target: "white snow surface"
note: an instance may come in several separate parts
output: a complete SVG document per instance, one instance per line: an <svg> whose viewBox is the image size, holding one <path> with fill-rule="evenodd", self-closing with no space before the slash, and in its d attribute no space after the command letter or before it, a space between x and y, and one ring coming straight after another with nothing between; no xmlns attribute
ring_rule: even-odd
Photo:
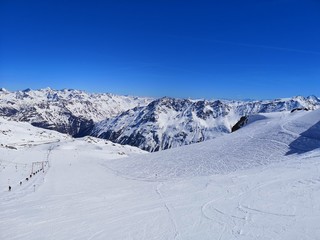
<svg viewBox="0 0 320 240"><path fill-rule="evenodd" d="M93 138L73 139L62 134L36 128L30 125L0 120L0 162L0 239L168 239L289 239L320 239L320 146L320 110L305 112L286 112L261 114L251 117L250 124L234 133L200 143L149 154L136 148L114 144L100 139ZM48 160L51 164L45 168L45 172L39 172L27 182L23 178L30 173L31 162ZM8 184L12 185L12 190L8 192ZM22 179L22 185L17 184Z"/></svg>

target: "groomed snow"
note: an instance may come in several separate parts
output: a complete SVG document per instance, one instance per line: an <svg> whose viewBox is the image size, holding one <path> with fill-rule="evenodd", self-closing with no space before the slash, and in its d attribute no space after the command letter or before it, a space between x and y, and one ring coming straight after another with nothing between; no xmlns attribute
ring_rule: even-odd
<svg viewBox="0 0 320 240"><path fill-rule="evenodd" d="M320 110L305 112L263 114L252 118L250 124L236 132L210 141L151 154L147 154L136 148L114 144L106 141L93 138L75 140L60 134L51 136L49 130L42 134L40 139L36 132L44 130L1 120L0 129L0 157L2 165L0 175L0 239L161 239L320 239L320 167L320 139L315 130L319 129ZM38 173L29 181L20 186L16 183L29 172L31 161L42 161L48 159L51 165L43 172ZM13 190L8 192L8 178ZM15 168L17 163L27 164L26 170L22 164ZM11 138L7 137L10 129Z"/></svg>
<svg viewBox="0 0 320 240"><path fill-rule="evenodd" d="M289 160L300 156L292 156L290 152L296 153L297 148L308 149L310 145L320 146L320 138L319 134L312 138L306 138L301 140L298 147L289 145L311 126L315 125L319 127L317 123L320 119L320 111L316 110L311 112L298 112L292 113L288 112L260 114L253 116L249 119L249 125L233 133L222 136L215 139L174 149L154 153L150 155L141 156L125 159L122 161L109 161L107 166L124 175L139 179L161 180L201 176L205 176L213 174L229 173L238 170L251 168L261 166L267 166L271 164Z"/></svg>

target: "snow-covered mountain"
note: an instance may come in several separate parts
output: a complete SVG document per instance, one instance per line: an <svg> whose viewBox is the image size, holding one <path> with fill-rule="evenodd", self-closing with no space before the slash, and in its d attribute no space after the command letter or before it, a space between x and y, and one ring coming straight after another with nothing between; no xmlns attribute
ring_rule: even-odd
<svg viewBox="0 0 320 240"><path fill-rule="evenodd" d="M137 107L122 113L118 116L107 119L95 125L92 135L110 140L122 144L129 144L151 152L199 142L217 137L226 133L230 133L234 125L238 122L241 117L259 113L290 111L294 109L304 108L309 110L318 108L320 105L320 100L314 96L305 97L297 96L299 97L262 101L222 101L218 100L214 101L199 100L179 99L165 97L153 101L146 106Z"/></svg>
<svg viewBox="0 0 320 240"><path fill-rule="evenodd" d="M105 140L88 137L74 139L69 136L52 131L33 127L27 123L9 121L0 119L0 173L0 239L48 240L91 239L99 240L112 239L170 239L209 240L216 239L227 240L231 239L248 240L264 239L285 240L320 239L319 221L320 197L320 109L313 111L302 111L270 113L263 113L249 117L248 125L232 134L195 144L153 153L146 153L137 148L115 144ZM49 161L48 165L36 164L43 161ZM33 171L32 179L27 179Z"/></svg>
<svg viewBox="0 0 320 240"><path fill-rule="evenodd" d="M0 116L4 116L12 120L30 122L32 125L65 133L77 137L89 135L110 140L117 143L132 145L151 152L204 141L231 132L234 125L244 116L260 113L287 111L295 109L317 109L320 105L320 100L315 96L280 99L265 101L235 101L217 100L213 101L170 98L166 97L154 100L145 98L107 94L90 94L83 91L69 89L57 90L47 89L33 90L28 89L21 91L11 92L0 88Z"/></svg>
<svg viewBox="0 0 320 240"><path fill-rule="evenodd" d="M89 134L95 122L108 118L116 116L126 110L139 106L143 106L151 101L147 98L143 98L127 96L121 96L110 94L90 94L83 91L70 89L58 90L53 90L49 88L37 90L32 90L28 89L21 91L11 92L2 88L0 91L0 116L5 116L13 120L29 122L35 126L58 131L63 133L67 133L73 136L84 136Z"/></svg>

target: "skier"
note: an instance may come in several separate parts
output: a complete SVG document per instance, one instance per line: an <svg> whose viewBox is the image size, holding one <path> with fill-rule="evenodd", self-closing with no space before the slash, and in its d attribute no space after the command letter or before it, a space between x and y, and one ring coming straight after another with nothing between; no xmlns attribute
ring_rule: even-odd
<svg viewBox="0 0 320 240"><path fill-rule="evenodd" d="M11 186L9 186L9 191L11 191Z"/></svg>

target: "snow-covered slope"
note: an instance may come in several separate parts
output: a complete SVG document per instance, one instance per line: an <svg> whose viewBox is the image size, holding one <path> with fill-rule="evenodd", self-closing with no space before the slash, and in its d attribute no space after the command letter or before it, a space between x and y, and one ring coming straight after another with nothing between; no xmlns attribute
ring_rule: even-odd
<svg viewBox="0 0 320 240"><path fill-rule="evenodd" d="M126 110L139 106L143 106L150 102L151 99L126 96L121 96L110 94L90 94L83 91L70 89L58 90L47 89L33 90L27 89L23 91L10 92L4 89L0 89L0 116L5 116L13 120L30 122L35 126L58 131L63 133L67 133L73 136L84 136L90 133L93 126L94 122L100 121L104 119L116 116Z"/></svg>
<svg viewBox="0 0 320 240"><path fill-rule="evenodd" d="M258 113L278 112L287 111L299 108L314 109L319 108L320 104L320 100L313 96L305 98L300 96L289 99L279 99L267 101L253 101L249 102L235 101L216 101L194 100L167 98L167 97L155 100L146 106L138 107L129 110L113 118L107 119L95 125L91 135L111 140L118 143L132 145L151 152L199 142L217 137L226 133L230 133L232 128L238 121L241 117Z"/></svg>
<svg viewBox="0 0 320 240"><path fill-rule="evenodd" d="M140 154L145 152L135 147L116 144L106 140L87 136L83 138L74 139L68 135L51 130L47 130L35 127L27 123L11 121L1 118L0 119L0 189L7 190L9 184L13 187L13 193L16 190L20 181L24 182L29 186L31 181L26 182L25 179L29 178L31 171L39 170L42 165L38 164L35 169L32 169L32 163L39 162L49 161L51 152L54 150L64 150L78 154L79 151L84 151L90 153L98 152L102 157L108 157L113 159L121 157L125 157L132 154Z"/></svg>
<svg viewBox="0 0 320 240"><path fill-rule="evenodd" d="M22 122L18 122L4 119L0 117L0 138L1 142L0 147L8 147L13 149L17 149L40 144L54 142L59 142L60 140L64 140L71 139L70 136L53 131L37 128L36 128L28 123Z"/></svg>
<svg viewBox="0 0 320 240"><path fill-rule="evenodd" d="M1 165L0 180L0 239L50 240L89 239L101 240L106 239L219 239L223 240L234 239L252 240L261 239L287 240L320 239L319 221L320 217L320 139L319 132L320 110L261 114L251 117L247 126L233 133L204 142L154 153L136 155L142 151L132 147L123 146L93 138L75 139L46 130L40 135L41 129L6 121L1 121L0 141L5 145L11 145L18 149L0 146ZM30 174L31 162L45 160L50 161L50 167L45 166L45 172L38 172L28 181L24 180L26 174ZM8 184L12 185L12 191L8 191ZM26 144L21 144L24 138ZM22 185L17 184L22 179Z"/></svg>
<svg viewBox="0 0 320 240"><path fill-rule="evenodd" d="M252 116L249 124L245 127L233 133L211 140L205 142L157 152L147 156L140 156L134 159L128 159L126 164L114 162L113 168L125 175L129 175L136 179L143 175L143 178L160 179L201 176L220 173L228 173L236 170L250 168L261 165L268 165L272 163L289 160L293 158L292 154L307 152L320 147L320 110L306 112L294 112L268 113ZM116 164L120 164L119 170Z"/></svg>

